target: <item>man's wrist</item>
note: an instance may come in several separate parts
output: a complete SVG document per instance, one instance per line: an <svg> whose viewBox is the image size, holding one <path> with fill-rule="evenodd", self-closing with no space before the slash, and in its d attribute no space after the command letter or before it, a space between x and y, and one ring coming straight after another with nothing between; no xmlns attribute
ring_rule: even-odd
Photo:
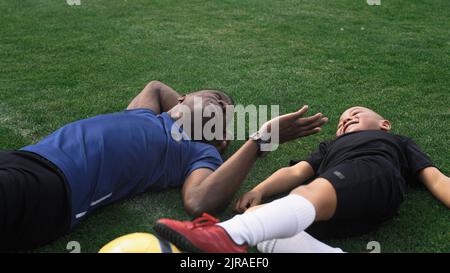
<svg viewBox="0 0 450 273"><path fill-rule="evenodd" d="M263 149L266 148L262 145L269 145L270 141L271 140L266 137L262 137L264 136L259 132L261 131L257 131L249 136L249 140L253 141L257 146L258 151L257 156L263 158L261 157L265 157L270 151L270 149Z"/></svg>

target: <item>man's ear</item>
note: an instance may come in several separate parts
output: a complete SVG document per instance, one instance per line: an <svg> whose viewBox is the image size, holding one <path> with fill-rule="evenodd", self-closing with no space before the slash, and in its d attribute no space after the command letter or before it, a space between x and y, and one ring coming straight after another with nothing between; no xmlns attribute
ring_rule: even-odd
<svg viewBox="0 0 450 273"><path fill-rule="evenodd" d="M226 150L228 146L229 142L229 140L217 140L215 144L215 146L219 152L220 154L224 154L224 153Z"/></svg>
<svg viewBox="0 0 450 273"><path fill-rule="evenodd" d="M225 110L228 104L224 101L223 100L219 100L217 101L221 108Z"/></svg>
<svg viewBox="0 0 450 273"><path fill-rule="evenodd" d="M381 130L386 131L390 131L391 129L391 125L390 121L386 120L381 120L380 122L380 126Z"/></svg>

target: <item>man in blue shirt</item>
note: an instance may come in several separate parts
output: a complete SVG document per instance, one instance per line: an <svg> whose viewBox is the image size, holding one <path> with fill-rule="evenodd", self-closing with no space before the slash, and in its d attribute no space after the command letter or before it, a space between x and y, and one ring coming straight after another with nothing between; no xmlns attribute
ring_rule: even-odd
<svg viewBox="0 0 450 273"><path fill-rule="evenodd" d="M214 90L204 90L181 96L169 86L157 81L151 81L123 112L101 115L67 124L37 143L12 152L0 153L0 250L28 249L47 243L69 231L93 210L118 200L131 197L149 190L157 191L172 187L183 186L183 202L188 213L195 215L205 212L217 212L226 206L250 169L258 154L258 141L250 141L224 164L220 155L227 147L229 141L216 139L211 141L192 141L186 138L176 139L172 137L172 130L183 113L180 109L182 105L193 110L195 98L201 99L203 105L214 105L223 110L234 101L222 92ZM300 111L280 117L280 139L285 141L318 132L327 119L318 114L307 118L300 118L307 111L305 107ZM182 128L176 127L179 133L184 134ZM216 170L222 165L221 171Z"/></svg>

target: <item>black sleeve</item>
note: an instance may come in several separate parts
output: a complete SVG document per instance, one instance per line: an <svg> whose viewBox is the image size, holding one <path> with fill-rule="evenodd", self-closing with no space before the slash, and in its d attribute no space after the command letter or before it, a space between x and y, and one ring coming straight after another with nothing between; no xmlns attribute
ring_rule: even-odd
<svg viewBox="0 0 450 273"><path fill-rule="evenodd" d="M324 142L321 142L319 145L318 149L311 153L305 160L307 162L311 165L314 170L314 171L317 175L317 172L322 161L327 151L328 146L330 142L328 141Z"/></svg>
<svg viewBox="0 0 450 273"><path fill-rule="evenodd" d="M434 165L430 158L425 154L415 142L411 139L407 139L406 143L405 152L406 157L407 161L407 175L411 178L415 180L417 173L421 170L427 167L434 167Z"/></svg>

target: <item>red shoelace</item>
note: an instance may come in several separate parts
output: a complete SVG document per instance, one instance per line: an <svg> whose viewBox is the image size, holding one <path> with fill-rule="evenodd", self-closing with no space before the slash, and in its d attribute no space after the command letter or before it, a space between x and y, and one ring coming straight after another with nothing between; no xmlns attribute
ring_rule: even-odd
<svg viewBox="0 0 450 273"><path fill-rule="evenodd" d="M200 227L213 225L219 222L220 222L220 220L206 213L203 213L201 217L199 217L192 221L194 228L196 227Z"/></svg>

